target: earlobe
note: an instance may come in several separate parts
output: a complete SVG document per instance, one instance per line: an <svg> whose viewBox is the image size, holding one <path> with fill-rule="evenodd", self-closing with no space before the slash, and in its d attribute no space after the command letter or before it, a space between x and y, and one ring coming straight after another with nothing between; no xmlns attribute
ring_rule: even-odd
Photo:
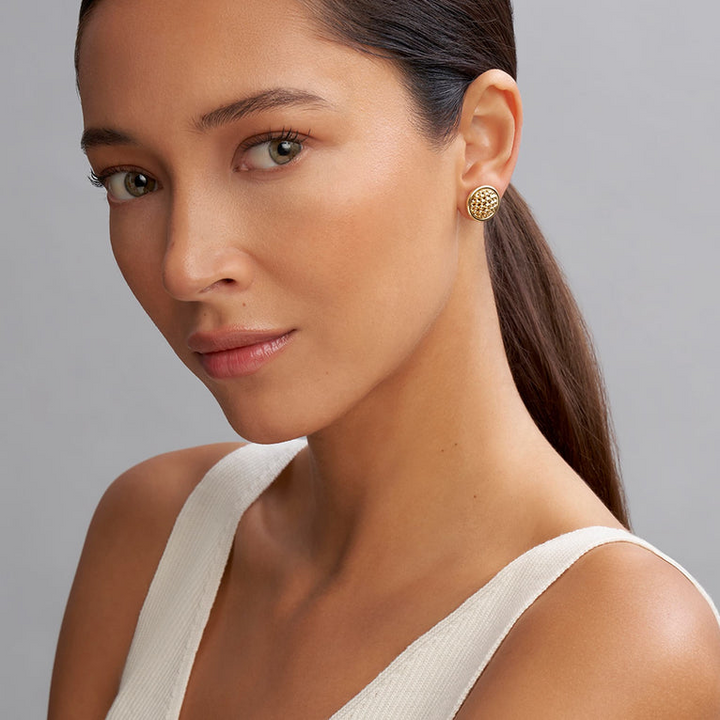
<svg viewBox="0 0 720 720"><path fill-rule="evenodd" d="M501 70L493 69L476 78L466 92L459 127L459 135L463 143L463 163L458 180L458 208L462 213L478 219L489 219L478 215L485 215L494 201L486 192L476 192L489 185L501 197L509 185L517 161L522 127L522 103L517 85L511 76ZM471 206L476 208L477 214L472 213ZM492 215L498 209L494 205ZM474 196L477 202L471 202Z"/></svg>

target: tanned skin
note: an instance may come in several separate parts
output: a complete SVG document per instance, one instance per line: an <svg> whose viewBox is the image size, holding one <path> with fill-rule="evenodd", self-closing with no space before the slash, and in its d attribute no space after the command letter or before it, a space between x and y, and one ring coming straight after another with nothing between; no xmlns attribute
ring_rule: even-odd
<svg viewBox="0 0 720 720"><path fill-rule="evenodd" d="M268 719L327 718L376 676L394 657L523 551L565 532L592 525L619 527L619 523L540 434L517 393L505 355L484 252L483 226L466 215L465 198L479 185L507 189L517 160L523 110L516 82L498 69L482 74L467 91L457 134L441 149L422 132L416 109L394 65L325 39L294 0L162 0L132 4L102 0L87 25L81 47L79 78L90 164L97 175L136 173L151 181L143 195L128 197L116 179L108 180L113 251L130 288L181 359L208 386L239 435L263 444L308 435L308 446L244 514L189 684L181 720L234 717ZM457 717L461 720L573 719L663 720L720 718L720 630L705 600L679 571L644 548L618 542L593 550L573 566L522 617L476 684ZM178 511L208 468L236 446L222 445L185 450L151 459L124 474L108 489L92 521L62 627L50 701L50 720L101 720L113 701L140 608ZM281 353L252 376L214 379L187 342L192 333L229 327L291 329L294 336ZM260 94L270 101L218 123L216 110ZM267 134L300 144L291 162L276 164Z"/></svg>

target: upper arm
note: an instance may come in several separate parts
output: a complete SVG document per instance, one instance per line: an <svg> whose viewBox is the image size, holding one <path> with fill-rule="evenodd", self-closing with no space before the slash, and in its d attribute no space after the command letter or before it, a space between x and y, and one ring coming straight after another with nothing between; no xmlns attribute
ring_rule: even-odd
<svg viewBox="0 0 720 720"><path fill-rule="evenodd" d="M50 696L49 720L90 720L104 718L115 696L141 607L175 520L187 497L212 465L239 445L226 443L173 452L153 458L129 470L112 483L101 499L91 522L70 594L59 637Z"/></svg>
<svg viewBox="0 0 720 720"><path fill-rule="evenodd" d="M542 595L510 632L463 705L457 720L507 720L518 718L565 720L580 718L611 720L720 719L720 627L705 599L677 569L644 548L626 543L616 543L592 550Z"/></svg>

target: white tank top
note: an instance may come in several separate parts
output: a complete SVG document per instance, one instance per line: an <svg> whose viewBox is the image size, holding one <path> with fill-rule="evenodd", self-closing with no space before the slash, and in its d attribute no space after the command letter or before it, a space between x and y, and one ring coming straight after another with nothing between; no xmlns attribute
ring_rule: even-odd
<svg viewBox="0 0 720 720"><path fill-rule="evenodd" d="M141 611L117 695L106 720L178 720L194 661L226 564L240 518L254 501L306 444L304 438L275 445L248 445L226 456L209 471L187 500L176 521ZM567 533L535 547L516 558L462 604L407 647L378 676L332 716L331 720L449 720L454 717L494 652L525 610L561 575L584 554L602 544L618 541L631 542L651 550L684 573L707 600L720 624L720 615L707 594L683 568L645 541L625 531L602 527L589 527Z"/></svg>

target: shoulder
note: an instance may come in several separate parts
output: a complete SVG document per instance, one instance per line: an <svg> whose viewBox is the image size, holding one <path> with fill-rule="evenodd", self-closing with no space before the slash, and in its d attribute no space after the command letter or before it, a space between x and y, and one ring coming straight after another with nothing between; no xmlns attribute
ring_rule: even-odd
<svg viewBox="0 0 720 720"><path fill-rule="evenodd" d="M118 477L108 488L101 499L91 522L89 533L103 535L114 532L124 532L144 543L151 542L158 536L165 541L180 510L190 494L205 475L218 461L244 444L240 443L219 443L174 451L153 457L131 468ZM143 529L139 535L132 531Z"/></svg>
<svg viewBox="0 0 720 720"><path fill-rule="evenodd" d="M673 718L720 718L720 626L707 601L681 571L648 549L628 542L615 542L595 548L580 559L535 602L513 628L473 690L458 718L465 720L477 717L509 718L513 717L564 718L587 717L652 719Z"/></svg>
<svg viewBox="0 0 720 720"><path fill-rule="evenodd" d="M176 518L190 494L211 467L229 453L240 447L241 443L223 443L170 452L147 460L126 471L109 486L98 505L91 522L66 609L58 643L50 700L50 719L104 717L115 694L141 607Z"/></svg>
<svg viewBox="0 0 720 720"><path fill-rule="evenodd" d="M191 493L209 470L222 458L243 445L239 443L221 443L174 451L153 457L127 470L108 487L97 506L89 527L75 582L84 580L87 574L94 581L97 570L104 569L111 560L119 575L121 569L135 584L148 586L178 514Z"/></svg>

